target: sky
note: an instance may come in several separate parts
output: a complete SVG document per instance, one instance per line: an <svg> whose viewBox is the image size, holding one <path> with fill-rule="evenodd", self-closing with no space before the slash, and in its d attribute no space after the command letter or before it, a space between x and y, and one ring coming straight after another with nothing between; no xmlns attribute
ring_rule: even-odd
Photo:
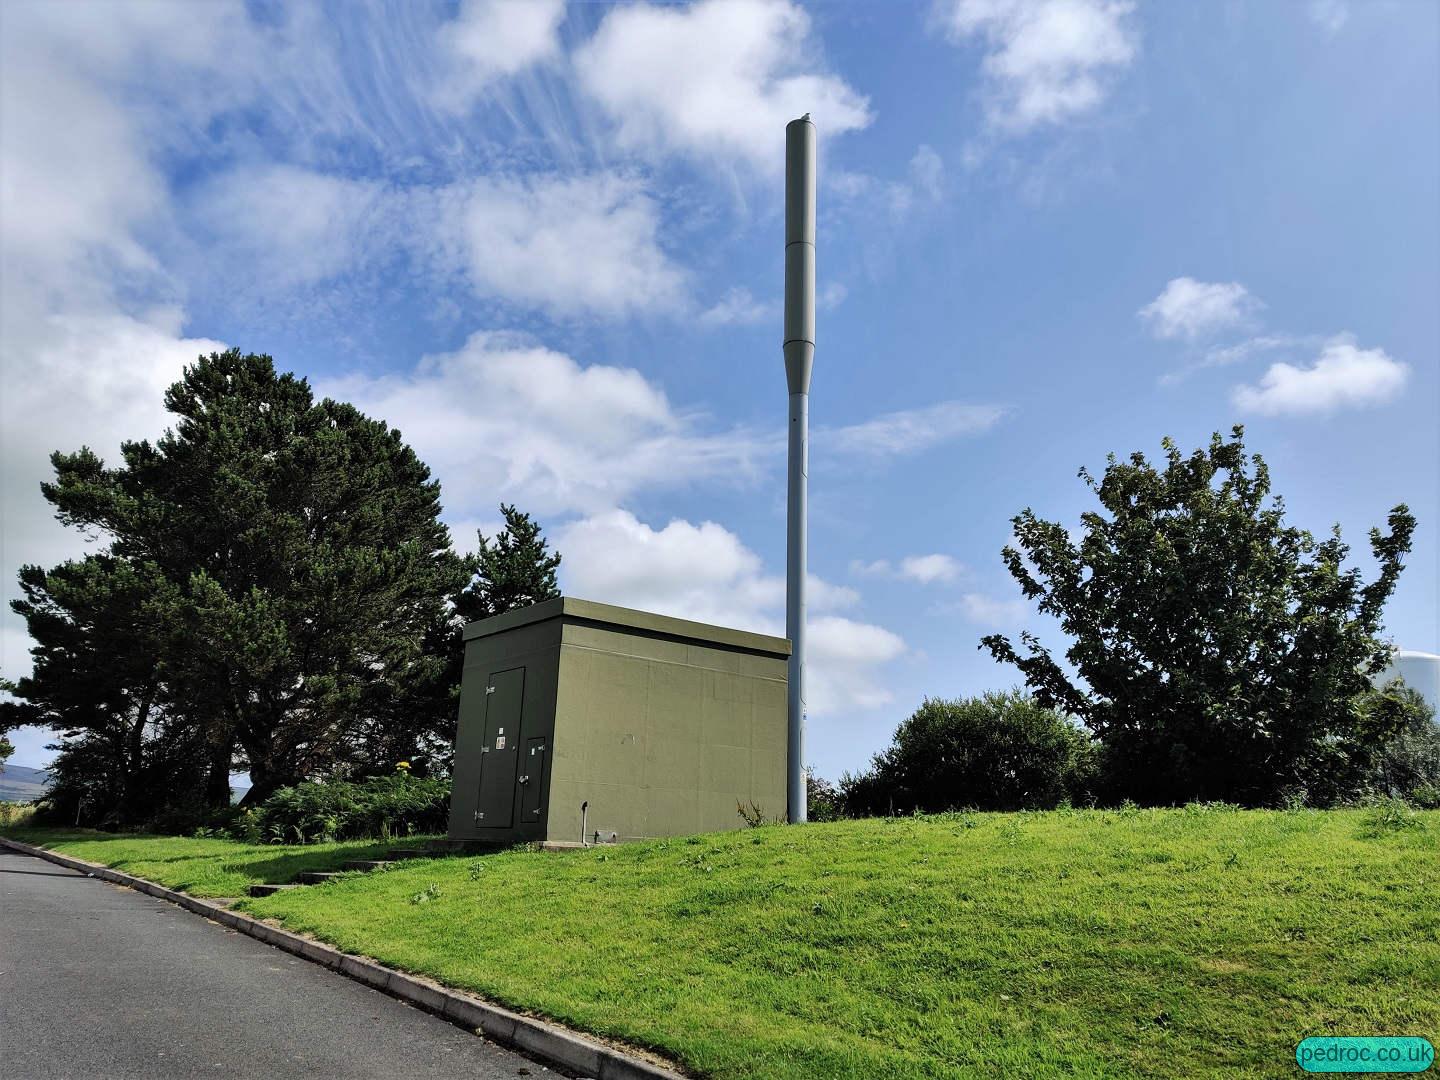
<svg viewBox="0 0 1440 1080"><path fill-rule="evenodd" d="M166 426L161 393L197 355L229 346L260 353L398 428L438 477L456 546L495 530L502 499L534 514L564 557L560 585L571 595L783 634L786 392L780 343L784 123L808 111L819 129L818 330L812 397L808 761L827 777L862 768L920 701L1015 686L1019 675L976 648L981 635L1030 629L1059 647L1054 625L1035 615L1000 562L1014 515L1026 507L1073 527L1090 502L1076 471L1174 439L1186 450L1241 422L1296 524L1321 533L1338 522L1368 568L1366 532L1402 501L1419 517L1414 551L1387 612L1388 633L1401 648L1440 652L1440 7L1427 0L1145 4L1114 0L943 0L887 3L709 0L683 5L487 0L442 3L6 2L0 9L0 387L5 600L23 563L53 564L94 549L54 521L39 493L50 451L88 445L112 461L122 439L157 436ZM0 628L0 670L13 679L30 668L24 623L6 609ZM46 765L47 732L17 731L15 764Z"/></svg>

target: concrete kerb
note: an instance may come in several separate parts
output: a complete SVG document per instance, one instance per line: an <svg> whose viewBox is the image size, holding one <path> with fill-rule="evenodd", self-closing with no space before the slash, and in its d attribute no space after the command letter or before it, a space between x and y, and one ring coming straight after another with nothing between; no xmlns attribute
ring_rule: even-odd
<svg viewBox="0 0 1440 1080"><path fill-rule="evenodd" d="M161 899L309 961L314 962L434 1014L454 1024L594 1080L684 1080L682 1074L568 1030L338 950L251 917L116 870L0 836L0 845Z"/></svg>

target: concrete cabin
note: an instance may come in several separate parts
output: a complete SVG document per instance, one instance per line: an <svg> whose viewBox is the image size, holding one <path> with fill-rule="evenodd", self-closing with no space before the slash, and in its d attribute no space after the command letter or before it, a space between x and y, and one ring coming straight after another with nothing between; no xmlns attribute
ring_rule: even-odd
<svg viewBox="0 0 1440 1080"><path fill-rule="evenodd" d="M513 843L528 841L580 842L584 815L587 842L679 835L742 827L736 803L755 803L766 816L783 818L786 813L788 640L563 597L467 625L449 831L450 840Z"/></svg>

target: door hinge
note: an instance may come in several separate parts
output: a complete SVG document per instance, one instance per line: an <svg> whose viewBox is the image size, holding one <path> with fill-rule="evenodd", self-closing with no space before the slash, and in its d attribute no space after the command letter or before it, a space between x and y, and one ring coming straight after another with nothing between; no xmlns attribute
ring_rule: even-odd
<svg viewBox="0 0 1440 1080"><path fill-rule="evenodd" d="M495 693L496 687L492 686L487 686L485 692L487 695Z"/></svg>

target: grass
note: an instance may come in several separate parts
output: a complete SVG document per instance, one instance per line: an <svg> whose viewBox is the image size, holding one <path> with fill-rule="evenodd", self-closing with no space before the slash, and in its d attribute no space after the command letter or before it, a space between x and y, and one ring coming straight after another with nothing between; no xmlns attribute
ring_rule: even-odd
<svg viewBox="0 0 1440 1080"><path fill-rule="evenodd" d="M360 841L305 845L244 844L224 839L106 833L80 829L73 830L27 827L4 827L5 836L118 869L192 895L209 898L244 896L250 883L291 883L304 871L338 871L346 860L382 859L384 852L399 847L416 845L430 838L414 837L384 842Z"/></svg>
<svg viewBox="0 0 1440 1080"><path fill-rule="evenodd" d="M524 851L423 861L240 904L250 912L394 965L587 1030L655 1048L703 1074L719 1078L1153 1077L1293 1077L1295 1043L1315 1034L1440 1036L1440 811L1250 812L1194 807L1177 810L952 815L761 829L559 854ZM134 840L126 869L146 875L142 845L217 844L210 841ZM121 849L93 839L54 845L96 860Z"/></svg>

